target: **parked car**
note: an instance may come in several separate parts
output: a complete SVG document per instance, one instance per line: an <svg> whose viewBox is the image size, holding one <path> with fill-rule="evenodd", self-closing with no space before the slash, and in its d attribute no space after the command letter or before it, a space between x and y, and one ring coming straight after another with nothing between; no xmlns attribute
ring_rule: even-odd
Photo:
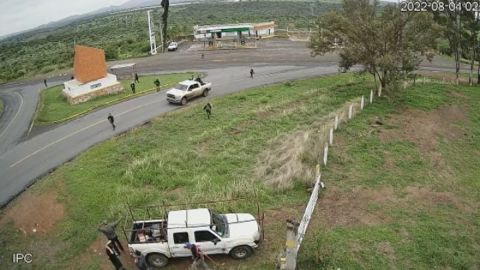
<svg viewBox="0 0 480 270"><path fill-rule="evenodd" d="M168 51L176 51L178 47L178 43L176 42L171 42L168 46L168 48L167 46Z"/></svg>
<svg viewBox="0 0 480 270"><path fill-rule="evenodd" d="M197 245L206 255L215 254L228 254L235 259L244 259L251 255L253 251L258 245L260 241L260 228L255 217L250 214L244 213L217 214L210 210L205 208L199 209L170 211L166 220L162 219L140 220L133 222L131 233L127 235L129 251L133 254L138 251L144 255L148 264L152 267L163 267L167 265L170 258L185 257L191 256L191 250L185 247L186 243L191 243Z"/></svg>
<svg viewBox="0 0 480 270"><path fill-rule="evenodd" d="M169 103L178 103L184 105L186 104L188 100L192 99L199 96L203 96L206 97L211 89L211 83L201 81L201 78L196 80L186 80L181 82L174 87L167 91L166 98Z"/></svg>

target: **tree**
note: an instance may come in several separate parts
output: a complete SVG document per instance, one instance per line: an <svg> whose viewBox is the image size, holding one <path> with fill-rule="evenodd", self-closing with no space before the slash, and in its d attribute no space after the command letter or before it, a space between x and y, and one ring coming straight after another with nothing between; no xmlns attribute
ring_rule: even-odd
<svg viewBox="0 0 480 270"><path fill-rule="evenodd" d="M161 5L164 10L163 14L162 15L162 24L163 28L162 35L163 36L162 41L163 41L162 48L163 48L162 50L167 47L167 32L168 20L169 4L169 0L161 0Z"/></svg>
<svg viewBox="0 0 480 270"><path fill-rule="evenodd" d="M430 61L433 57L432 51L435 46L435 41L438 34L431 13L404 13L395 5L386 6L383 10L377 12L377 1L361 0L344 0L342 11L331 12L318 19L316 32L312 37L309 46L312 50L312 55L322 55L339 49L340 62L338 66L347 70L357 64L362 65L365 71L373 75L375 81L379 80L379 96L383 89L388 90L393 89L394 83L403 76L415 71L425 57Z"/></svg>

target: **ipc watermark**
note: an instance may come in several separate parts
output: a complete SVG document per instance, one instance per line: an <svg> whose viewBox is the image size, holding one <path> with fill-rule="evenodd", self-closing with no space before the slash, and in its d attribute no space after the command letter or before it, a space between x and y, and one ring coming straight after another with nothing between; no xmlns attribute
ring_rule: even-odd
<svg viewBox="0 0 480 270"><path fill-rule="evenodd" d="M33 261L33 255L30 253L13 253L12 256L12 262L15 264L31 264Z"/></svg>

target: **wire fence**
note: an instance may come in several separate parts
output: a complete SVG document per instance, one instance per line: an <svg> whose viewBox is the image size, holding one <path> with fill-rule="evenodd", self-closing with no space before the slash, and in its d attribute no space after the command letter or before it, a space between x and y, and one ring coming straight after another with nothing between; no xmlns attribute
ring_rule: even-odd
<svg viewBox="0 0 480 270"><path fill-rule="evenodd" d="M277 269L286 270L292 270L296 269L297 256L306 233L317 203L319 195L321 189L325 188L325 184L321 179L321 171L320 173L321 164L326 168L328 160L329 147L334 143L334 131L338 129L340 123L349 121L357 114L363 110L367 104L373 103L374 91L370 90L369 96L362 96L349 102L336 111L330 114L331 121L327 122L324 126L320 127L319 133L324 135L324 139L319 143L324 143L323 151L319 155L319 161L316 167L315 180L315 184L306 207L300 223L291 220L287 220L287 234L285 247L277 265Z"/></svg>

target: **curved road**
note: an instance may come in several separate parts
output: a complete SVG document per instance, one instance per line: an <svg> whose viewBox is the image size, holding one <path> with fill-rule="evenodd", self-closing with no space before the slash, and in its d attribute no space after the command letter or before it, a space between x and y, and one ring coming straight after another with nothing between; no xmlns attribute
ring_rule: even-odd
<svg viewBox="0 0 480 270"><path fill-rule="evenodd" d="M162 92L149 94L99 110L31 138L11 148L7 142L7 149L0 157L0 205L4 206L12 199L37 179L95 144L140 125L161 114L179 108L179 106L168 104L165 99L165 94ZM248 67L231 67L218 69L198 70L208 74L206 80L213 82L212 96L220 96L248 88L293 79L335 73L337 69L335 64L324 66L260 66L255 68L257 74L253 80L248 77ZM15 134L23 134L28 128L28 124L34 113L29 109L19 114L13 122L8 123L4 133ZM40 86L38 84L7 92L9 97L17 95L25 95L25 91L33 90L37 91ZM116 118L117 129L113 132L105 116L111 112ZM31 100L29 105L35 109L35 102ZM7 141L2 140L2 149L4 144ZM194 102L205 102L200 99Z"/></svg>
<svg viewBox="0 0 480 270"><path fill-rule="evenodd" d="M0 119L0 207L4 206L37 179L95 144L140 125L161 114L180 107L166 103L164 92L149 94L95 111L82 117L51 129L31 138L24 139L33 118L38 101L40 91L44 88L43 81L33 83L14 83L0 87L0 98L4 101L5 110ZM187 51L140 59L137 62L137 71L142 74L153 73L170 73L187 69L208 73L206 80L213 82L212 96L219 96L257 86L288 80L337 73L336 55L328 55L323 57L311 58L304 44L274 40L265 42L256 50L220 51L206 53L206 60L200 59L198 51ZM116 117L117 130L113 132L106 118L109 112ZM429 65L425 69L441 71L452 70L448 67ZM69 75L49 81L49 85L62 83L62 79L67 79ZM255 70L255 78L250 80L248 71L253 65ZM205 102L201 99L194 102Z"/></svg>

